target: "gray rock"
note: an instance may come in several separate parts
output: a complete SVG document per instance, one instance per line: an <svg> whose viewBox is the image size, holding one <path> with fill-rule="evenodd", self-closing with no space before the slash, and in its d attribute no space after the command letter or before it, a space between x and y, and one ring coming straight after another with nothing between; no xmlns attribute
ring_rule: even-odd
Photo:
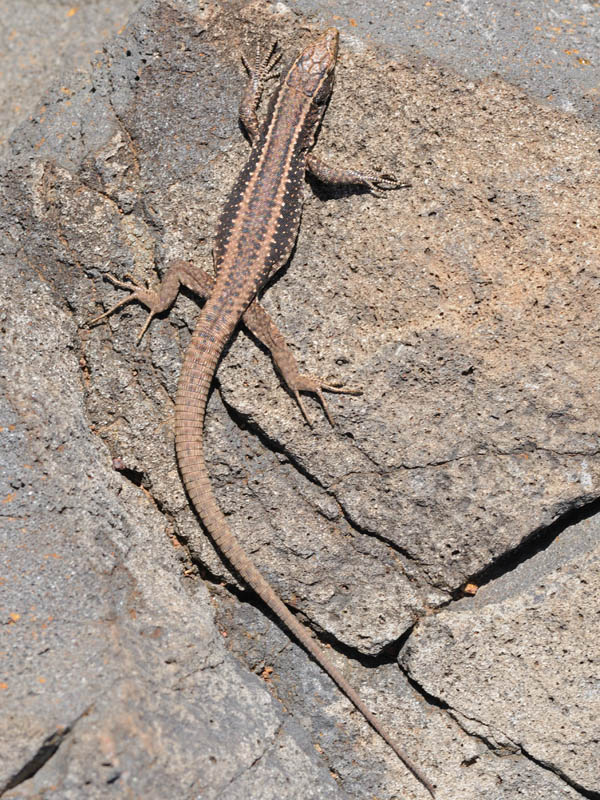
<svg viewBox="0 0 600 800"><path fill-rule="evenodd" d="M242 797L236 788L251 782L262 797L276 797L278 785L310 797L342 797L299 729L285 717L276 700L226 652L213 624L213 615L204 584L182 571L183 548L174 547L164 520L151 499L115 472L106 449L91 430L83 399L85 377L81 370L81 346L70 314L59 307L51 291L25 263L3 259L2 319L6 343L2 366L1 451L3 516L1 530L3 554L2 711L0 719L0 792L7 797L52 797L69 798L141 795L154 798L171 796Z"/></svg>
<svg viewBox="0 0 600 800"><path fill-rule="evenodd" d="M10 132L21 122L34 112L41 94L49 84L64 76L70 81L69 73L77 69L87 70L94 51L100 49L104 40L117 33L126 22L133 10L141 4L141 0L122 0L102 3L88 2L76 5L70 0L36 0L35 4L17 0L0 0L0 12L3 23L0 29L0 156L9 155L8 140Z"/></svg>
<svg viewBox="0 0 600 800"><path fill-rule="evenodd" d="M597 622L600 603L600 522L596 516L567 530L547 549L480 590L472 600L464 599L418 625L401 656L402 665L429 693L442 701L464 729L488 742L493 749L523 752L536 763L557 773L571 785L594 795L600 791L598 764L600 733L600 657L597 644Z"/></svg>
<svg viewBox="0 0 600 800"><path fill-rule="evenodd" d="M595 4L584 0L575 4L567 0L555 0L551 3L541 3L536 0L520 0L508 8L504 0L479 0L475 2L448 3L444 0L397 0L392 7L386 0L372 0L366 5L351 0L328 0L326 7L320 0L295 0L294 9L305 14L318 14L334 21L360 47L362 39L367 38L395 59L409 57L438 64L476 81L496 74L509 84L516 85L543 103L598 123L596 90L599 74L597 55L600 49L600 37Z"/></svg>
<svg viewBox="0 0 600 800"><path fill-rule="evenodd" d="M573 800L583 796L560 776L532 760L531 756L507 742L494 746L482 732L466 725L453 710L432 702L435 698L415 692L415 686L391 663L379 662L362 665L354 659L344 664L339 654L330 648L329 654L337 663L413 759L417 760L437 787L436 797L445 800L484 797L493 800ZM301 650L289 640L285 633L251 605L237 603L223 591L219 593L218 625L227 632L230 645L250 667L268 681L272 691L307 729L320 750L327 755L348 796L356 800L372 797L394 800L398 797L421 798L427 796L408 776L394 756L357 713L348 713L351 707L315 664L305 665Z"/></svg>

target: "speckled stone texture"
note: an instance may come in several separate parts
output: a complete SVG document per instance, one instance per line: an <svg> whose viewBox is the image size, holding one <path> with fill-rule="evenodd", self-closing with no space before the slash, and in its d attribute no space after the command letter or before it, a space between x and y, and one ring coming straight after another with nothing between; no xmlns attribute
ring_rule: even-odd
<svg viewBox="0 0 600 800"><path fill-rule="evenodd" d="M439 799L552 800L596 796L598 669L593 631L598 612L597 549L574 520L597 511L600 479L598 215L600 134L591 123L541 104L496 76L475 83L429 60L385 57L356 37L342 36L337 83L316 152L331 162L392 171L412 187L380 196L308 184L301 235L290 266L265 294L264 302L307 371L363 388L362 396L331 396L332 428L312 398L310 428L274 373L269 357L241 331L223 357L208 408L205 446L215 491L239 539L282 597L323 640L330 656L437 786ZM279 4L148 3L95 56L94 66L48 87L34 115L12 133L1 184L2 460L2 643L7 673L0 677L0 782L9 797L100 797L421 798L423 791L329 681L232 575L206 537L183 492L173 451L173 400L181 359L200 309L188 293L135 344L146 311L131 305L91 331L87 322L123 296L102 278L108 272L154 285L172 258L187 258L210 270L211 239L219 209L249 147L238 131L236 107L245 80L238 53L257 38L277 38L287 56L322 29ZM535 543L546 548L543 570L513 586L515 564L529 564ZM565 556L562 531L570 531L574 548Z"/></svg>

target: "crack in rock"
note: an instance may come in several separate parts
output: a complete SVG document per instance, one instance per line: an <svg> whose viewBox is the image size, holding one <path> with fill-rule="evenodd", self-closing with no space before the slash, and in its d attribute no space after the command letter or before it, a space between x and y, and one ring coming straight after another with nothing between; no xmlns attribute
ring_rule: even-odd
<svg viewBox="0 0 600 800"><path fill-rule="evenodd" d="M91 711L92 706L88 706L75 720L63 727L61 727L48 736L33 755L6 783L0 790L0 797L8 791L30 779L55 755L64 741L71 733L79 721Z"/></svg>

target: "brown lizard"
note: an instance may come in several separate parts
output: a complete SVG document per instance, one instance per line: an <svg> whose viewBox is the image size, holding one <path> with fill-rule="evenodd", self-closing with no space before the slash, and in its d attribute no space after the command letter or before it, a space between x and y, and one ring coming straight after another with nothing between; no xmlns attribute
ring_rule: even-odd
<svg viewBox="0 0 600 800"><path fill-rule="evenodd" d="M356 171L331 168L310 153L333 87L339 33L332 27L295 59L272 97L264 123L259 125L256 113L262 90L278 59L274 45L262 61L257 50L256 64L252 67L243 59L251 77L240 105L240 117L253 144L249 160L241 172L220 215L213 252L215 279L187 262L173 262L157 292L107 276L114 284L132 292L94 322L101 320L126 303L138 300L150 309L140 339L154 316L172 306L181 284L207 299L184 359L176 395L175 410L175 438L178 463L190 500L223 556L321 666L433 797L432 785L402 751L304 627L280 599L237 542L214 496L203 452L203 425L208 394L222 351L241 320L269 348L278 369L306 417L300 392L315 392L331 420L322 391L349 391L300 373L297 363L271 319L257 301L256 295L275 272L288 261L298 233L302 207L302 190L306 169L324 182L364 185L373 191L379 188L398 188L401 184L392 179Z"/></svg>

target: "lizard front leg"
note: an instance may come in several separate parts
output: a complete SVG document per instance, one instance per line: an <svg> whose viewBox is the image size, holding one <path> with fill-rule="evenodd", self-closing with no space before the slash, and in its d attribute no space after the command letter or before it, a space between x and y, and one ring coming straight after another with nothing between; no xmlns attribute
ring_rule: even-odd
<svg viewBox="0 0 600 800"><path fill-rule="evenodd" d="M386 175L373 172L365 172L359 169L331 166L311 153L307 156L307 167L310 173L320 181L326 184L365 186L375 195L379 195L382 189L391 190L411 187L410 183L401 181L390 175Z"/></svg>
<svg viewBox="0 0 600 800"><path fill-rule="evenodd" d="M238 115L249 137L252 144L254 144L259 135L259 121L256 113L265 84L268 79L279 77L275 69L282 54L276 50L278 42L273 42L268 51L263 51L259 43L256 47L255 57L253 63L242 54L242 61L249 75L249 79L239 106Z"/></svg>
<svg viewBox="0 0 600 800"><path fill-rule="evenodd" d="M295 357L272 319L258 301L254 300L243 315L242 321L244 325L269 351L275 366L294 398L308 423L312 424L304 406L300 393L305 392L313 393L319 398L329 422L333 425L333 421L322 390L337 393L360 394L360 389L347 388L326 382L318 378L301 372ZM214 278L206 272L197 268L193 263L180 260L176 260L170 263L164 278L155 290L139 286L132 282L120 280L109 274L105 276L114 285L132 292L108 310L92 320L89 324L93 325L101 321L126 304L136 301L149 308L149 313L137 339L138 344L155 316L168 310L174 303L182 285L205 300L211 293L214 283Z"/></svg>

